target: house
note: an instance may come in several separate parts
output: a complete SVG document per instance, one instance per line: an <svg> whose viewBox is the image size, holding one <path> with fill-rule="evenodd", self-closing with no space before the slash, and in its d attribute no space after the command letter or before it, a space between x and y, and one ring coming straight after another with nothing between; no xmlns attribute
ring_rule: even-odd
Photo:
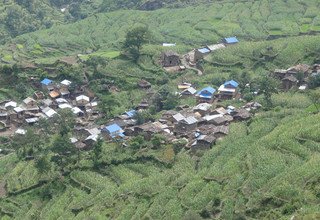
<svg viewBox="0 0 320 220"><path fill-rule="evenodd" d="M99 138L99 134L93 134L89 136L84 140L84 142L86 146L83 148L88 149L89 149L97 142Z"/></svg>
<svg viewBox="0 0 320 220"><path fill-rule="evenodd" d="M174 120L173 116L177 114L178 114L178 112L174 110L169 110L165 112L162 114L162 115L160 120L166 123L166 122L170 122L173 123L174 121Z"/></svg>
<svg viewBox="0 0 320 220"><path fill-rule="evenodd" d="M197 112L201 114L201 116L203 116L209 113L212 106L212 104L206 103L201 103L199 104L192 109L194 110L192 111Z"/></svg>
<svg viewBox="0 0 320 220"><path fill-rule="evenodd" d="M53 81L47 78L46 78L41 81L41 85L43 89L46 89L50 91L54 89Z"/></svg>
<svg viewBox="0 0 320 220"><path fill-rule="evenodd" d="M178 85L178 87L179 90L185 90L191 87L193 85L191 83L187 83L185 82Z"/></svg>
<svg viewBox="0 0 320 220"><path fill-rule="evenodd" d="M142 101L141 102L137 107L137 110L142 110L150 108L149 107L149 105L147 101L144 100Z"/></svg>
<svg viewBox="0 0 320 220"><path fill-rule="evenodd" d="M185 117L180 113L178 113L174 115L173 114L172 119L168 119L173 123L177 123L185 119Z"/></svg>
<svg viewBox="0 0 320 220"><path fill-rule="evenodd" d="M247 120L251 118L251 116L250 112L244 109L238 109L233 112L233 116L234 120L240 121Z"/></svg>
<svg viewBox="0 0 320 220"><path fill-rule="evenodd" d="M185 118L182 120L181 120L175 125L174 130L176 134L182 134L187 133L196 129L197 127L198 120L194 117L192 116L188 116L190 117Z"/></svg>
<svg viewBox="0 0 320 220"><path fill-rule="evenodd" d="M287 76L282 79L282 89L286 91L290 90L292 88L297 86L298 82L297 78L295 76L291 75Z"/></svg>
<svg viewBox="0 0 320 220"><path fill-rule="evenodd" d="M216 91L215 89L209 86L205 88L204 88L198 92L196 96L198 97L198 102L204 102L211 103L213 101L214 95L214 94Z"/></svg>
<svg viewBox="0 0 320 220"><path fill-rule="evenodd" d="M228 37L223 39L223 42L226 44L235 44L239 42L239 41L235 36L233 37Z"/></svg>
<svg viewBox="0 0 320 220"><path fill-rule="evenodd" d="M57 98L61 95L60 94L58 90L52 90L49 94L49 96L53 99Z"/></svg>
<svg viewBox="0 0 320 220"><path fill-rule="evenodd" d="M298 64L298 65L291 67L287 69L287 74L292 75L298 76L297 75L298 73L302 73L304 77L307 77L309 75L310 71L310 66L305 64Z"/></svg>
<svg viewBox="0 0 320 220"><path fill-rule="evenodd" d="M194 50L194 61L197 62L202 59L203 59L205 55L209 54L211 51L207 48L202 48Z"/></svg>
<svg viewBox="0 0 320 220"><path fill-rule="evenodd" d="M52 109L53 108L47 107L43 109L42 110L42 111L46 116L50 118L51 117L52 117L56 114L58 113Z"/></svg>
<svg viewBox="0 0 320 220"><path fill-rule="evenodd" d="M45 98L44 93L41 91L36 91L36 93L35 91L33 95L34 99L39 100L41 100Z"/></svg>
<svg viewBox="0 0 320 220"><path fill-rule="evenodd" d="M191 152L194 153L197 151L202 150L207 150L211 149L212 145L215 144L216 140L216 138L215 136L211 134L212 135L200 135L196 140L191 146Z"/></svg>
<svg viewBox="0 0 320 220"><path fill-rule="evenodd" d="M98 102L94 101L96 102L93 102L86 104L85 109L88 114L95 115L99 115L98 104Z"/></svg>
<svg viewBox="0 0 320 220"><path fill-rule="evenodd" d="M17 103L13 101L11 101L7 102L4 106L7 110L11 110L15 108L16 106L17 108Z"/></svg>
<svg viewBox="0 0 320 220"><path fill-rule="evenodd" d="M67 109L72 109L72 106L71 105L67 103L62 103L64 104L60 104L57 106L61 109L64 109L69 108Z"/></svg>
<svg viewBox="0 0 320 220"><path fill-rule="evenodd" d="M162 66L165 67L170 67L179 66L180 64L180 59L179 55L175 52L171 51L167 51L167 52L162 53Z"/></svg>
<svg viewBox="0 0 320 220"><path fill-rule="evenodd" d="M78 106L84 106L90 102L90 98L89 97L84 95L81 95L76 97L76 101Z"/></svg>
<svg viewBox="0 0 320 220"><path fill-rule="evenodd" d="M66 80L61 81L60 83L60 87L59 91L62 97L63 96L65 97L70 95L70 93L69 88L72 83L71 81L64 79Z"/></svg>
<svg viewBox="0 0 320 220"><path fill-rule="evenodd" d="M225 48L225 45L222 43L219 44L209 45L207 47L211 52L221 49Z"/></svg>
<svg viewBox="0 0 320 220"><path fill-rule="evenodd" d="M107 132L108 135L112 138L120 138L118 137L123 138L125 136L124 133L123 129L117 124L112 124L108 126L106 126L103 130L103 131Z"/></svg>
<svg viewBox="0 0 320 220"><path fill-rule="evenodd" d="M61 81L60 85L61 83L61 88L66 88L67 90L72 83L71 81L64 79L66 80Z"/></svg>
<svg viewBox="0 0 320 220"><path fill-rule="evenodd" d="M219 108L217 108L213 110L210 114L213 115L218 115L216 114L220 115L218 114L223 115L229 114L228 113L228 112L225 108L221 107Z"/></svg>
<svg viewBox="0 0 320 220"><path fill-rule="evenodd" d="M238 88L239 84L235 81L233 80L229 80L231 81L226 81L224 84L219 87L218 92L218 98L221 99L230 99L235 98L238 93Z"/></svg>
<svg viewBox="0 0 320 220"><path fill-rule="evenodd" d="M229 134L229 127L225 125L221 125L223 126L219 126L215 127L214 131L214 135L216 138L220 138L225 136Z"/></svg>
<svg viewBox="0 0 320 220"><path fill-rule="evenodd" d="M0 120L5 120L3 121L7 120L8 116L8 113L6 109L1 107L0 108Z"/></svg>
<svg viewBox="0 0 320 220"><path fill-rule="evenodd" d="M227 118L226 118L222 116L218 117L216 117L212 118L209 122L217 126L224 125L228 122Z"/></svg>
<svg viewBox="0 0 320 220"><path fill-rule="evenodd" d="M184 90L180 93L182 96L191 96L196 94L197 90L192 87L190 87Z"/></svg>
<svg viewBox="0 0 320 220"><path fill-rule="evenodd" d="M38 112L39 110L39 108L36 101L32 98L29 97L23 100L23 108L28 111L34 112Z"/></svg>
<svg viewBox="0 0 320 220"><path fill-rule="evenodd" d="M39 118L38 117L34 117L32 118L28 118L24 120L30 125L32 125L39 121Z"/></svg>
<svg viewBox="0 0 320 220"><path fill-rule="evenodd" d="M147 81L142 79L143 80L140 80L137 84L139 88L144 89L150 89L151 87L151 83Z"/></svg>
<svg viewBox="0 0 320 220"><path fill-rule="evenodd" d="M77 116L80 117L84 116L84 112L79 108L77 107L73 107L72 109L71 107L71 111Z"/></svg>
<svg viewBox="0 0 320 220"><path fill-rule="evenodd" d="M14 118L21 119L23 117L24 113L24 109L19 106L19 107L14 108L14 112L16 113L16 118L14 114L11 116Z"/></svg>

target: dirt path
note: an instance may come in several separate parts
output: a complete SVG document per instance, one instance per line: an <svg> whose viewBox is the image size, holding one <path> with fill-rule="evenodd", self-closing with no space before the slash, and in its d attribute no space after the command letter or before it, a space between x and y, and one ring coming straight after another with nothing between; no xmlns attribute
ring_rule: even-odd
<svg viewBox="0 0 320 220"><path fill-rule="evenodd" d="M199 76L203 75L203 72L200 70L196 68L191 66L188 61L187 59L188 55L189 54L185 54L184 56L183 54L183 57L181 61L182 65L186 67L186 69L190 69L196 71Z"/></svg>

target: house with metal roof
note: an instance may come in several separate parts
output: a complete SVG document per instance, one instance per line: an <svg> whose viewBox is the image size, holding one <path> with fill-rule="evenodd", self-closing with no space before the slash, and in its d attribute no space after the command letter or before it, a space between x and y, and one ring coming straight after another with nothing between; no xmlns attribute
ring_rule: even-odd
<svg viewBox="0 0 320 220"><path fill-rule="evenodd" d="M197 90L195 88L191 87L188 88L184 90L180 93L182 96L191 96L196 94Z"/></svg>
<svg viewBox="0 0 320 220"><path fill-rule="evenodd" d="M40 82L43 89L47 89L51 91L52 90L54 89L53 82L53 81L47 78L45 78Z"/></svg>
<svg viewBox="0 0 320 220"><path fill-rule="evenodd" d="M228 37L223 39L223 42L226 44L235 44L239 42L239 41L235 36L233 37Z"/></svg>
<svg viewBox="0 0 320 220"><path fill-rule="evenodd" d="M239 83L233 80L229 80L231 81L227 81L219 87L218 92L218 98L221 99L230 99L235 98L238 93L238 91Z"/></svg>
<svg viewBox="0 0 320 220"><path fill-rule="evenodd" d="M102 130L106 132L107 132L110 137L112 138L116 138L120 137L121 138L125 137L123 129L117 124L113 124L108 126L107 126Z"/></svg>
<svg viewBox="0 0 320 220"><path fill-rule="evenodd" d="M78 106L84 106L90 102L90 98L89 97L84 95L81 95L76 97L76 101Z"/></svg>
<svg viewBox="0 0 320 220"><path fill-rule="evenodd" d="M210 103L212 102L214 97L214 94L216 91L217 90L212 87L208 86L209 87L206 87L199 91L196 96L198 97L198 101L201 102L206 102Z"/></svg>

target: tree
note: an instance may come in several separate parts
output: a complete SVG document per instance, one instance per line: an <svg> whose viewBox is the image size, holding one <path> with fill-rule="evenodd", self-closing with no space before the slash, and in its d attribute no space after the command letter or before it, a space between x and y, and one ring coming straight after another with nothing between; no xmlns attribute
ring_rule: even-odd
<svg viewBox="0 0 320 220"><path fill-rule="evenodd" d="M101 101L100 101L98 106L101 112L105 114L106 115L105 118L108 118L112 117L112 113L115 108L116 107L120 106L120 104L113 95L109 95L107 96L102 96Z"/></svg>
<svg viewBox="0 0 320 220"><path fill-rule="evenodd" d="M278 86L278 82L274 79L268 76L263 76L259 81L258 85L261 92L264 96L265 102L266 100L266 106L268 107L272 107L273 103L271 98L273 93L277 93L278 92L277 88Z"/></svg>
<svg viewBox="0 0 320 220"><path fill-rule="evenodd" d="M150 33L148 29L149 28L144 26L140 26L135 28L127 32L123 46L124 51L130 55L135 61L137 61L140 55L141 50L144 44L148 42L150 39Z"/></svg>
<svg viewBox="0 0 320 220"><path fill-rule="evenodd" d="M63 171L69 166L75 163L76 159L76 149L74 145L72 144L68 135L57 135L57 136L54 140L51 146L51 151L56 154L53 156L51 160L59 167L61 171Z"/></svg>
<svg viewBox="0 0 320 220"><path fill-rule="evenodd" d="M136 120L136 124L139 125L143 124L149 121L153 120L153 118L151 114L147 111L142 111L140 112L141 111L137 112L136 113L133 118Z"/></svg>
<svg viewBox="0 0 320 220"><path fill-rule="evenodd" d="M320 74L316 74L316 75L310 77L309 80L310 78L309 83L309 87L312 89L318 87L320 87Z"/></svg>
<svg viewBox="0 0 320 220"><path fill-rule="evenodd" d="M165 110L169 110L175 108L178 104L179 102L177 97L171 90L168 86L163 86L156 94L153 99L153 104L157 112L158 111Z"/></svg>
<svg viewBox="0 0 320 220"><path fill-rule="evenodd" d="M103 140L100 137L94 145L93 148L92 157L95 169L96 168L97 168L99 164L99 160L101 159L102 151Z"/></svg>
<svg viewBox="0 0 320 220"><path fill-rule="evenodd" d="M43 156L41 156L37 158L36 158L35 162L35 166L38 172L41 174L47 173L51 168L51 164L47 156L41 155Z"/></svg>

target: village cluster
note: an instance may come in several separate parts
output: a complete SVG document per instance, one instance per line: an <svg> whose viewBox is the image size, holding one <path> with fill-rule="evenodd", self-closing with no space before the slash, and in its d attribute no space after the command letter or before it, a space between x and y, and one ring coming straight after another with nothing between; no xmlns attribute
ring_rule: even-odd
<svg viewBox="0 0 320 220"><path fill-rule="evenodd" d="M320 75L320 64L315 64L311 66L304 64L298 64L298 65L291 67L287 69L276 69L272 75L272 76L281 81L281 88L285 91L287 91L294 88L298 88L300 90L306 90L308 87L309 82L310 84L310 78Z"/></svg>
<svg viewBox="0 0 320 220"><path fill-rule="evenodd" d="M78 117L85 117L94 120L99 114L97 108L98 102L82 93L85 92L80 88L70 92L70 87L72 82L68 80L64 80L59 83L56 83L49 79L45 78L40 83L41 88L33 94L33 97L27 97L20 103L10 100L4 101L0 103L0 119L2 126L2 131L13 132L14 128L19 128L14 132L20 134L25 134L25 130L20 128L25 124L31 125L39 121L40 118L50 118L57 114L57 109L69 109Z"/></svg>
<svg viewBox="0 0 320 220"><path fill-rule="evenodd" d="M234 80L226 81L216 89L210 86L198 90L191 83L185 82L178 85L179 94L180 98L189 97L195 97L197 106L180 106L173 110L165 111L159 120L137 125L135 116L138 112L148 110L151 100L144 100L134 109L128 111L111 120L103 126L98 126L93 122L102 115L98 112L98 101L94 95L81 87L74 86L72 82L68 80L56 82L46 78L39 82L38 91L34 93L33 97L27 97L20 103L10 100L0 102L0 132L10 135L26 135L25 125L31 125L38 122L40 118L48 119L57 114L57 109L70 109L77 118L77 125L70 140L78 149L89 150L100 137L108 141L122 141L141 134L146 140L150 140L155 134L161 134L169 143L184 139L186 143L185 147L194 152L200 149L209 149L220 138L228 134L230 122L249 120L253 111L262 106L256 102L250 102L239 108L231 106L219 106L218 101L230 99L240 99L239 83ZM272 76L282 81L282 89L287 90L297 86L300 90L305 90L310 76L320 74L320 65L309 66L300 64L285 70L275 70ZM237 37L225 38L223 43L217 44L194 50L186 55L182 63L187 62L188 67L194 65L199 59L203 59L204 55L216 50L224 48L227 44L234 44L238 42ZM169 51L162 54L162 67L178 67L182 69L180 57L176 53ZM153 86L148 81L141 79L137 86L148 91Z"/></svg>

